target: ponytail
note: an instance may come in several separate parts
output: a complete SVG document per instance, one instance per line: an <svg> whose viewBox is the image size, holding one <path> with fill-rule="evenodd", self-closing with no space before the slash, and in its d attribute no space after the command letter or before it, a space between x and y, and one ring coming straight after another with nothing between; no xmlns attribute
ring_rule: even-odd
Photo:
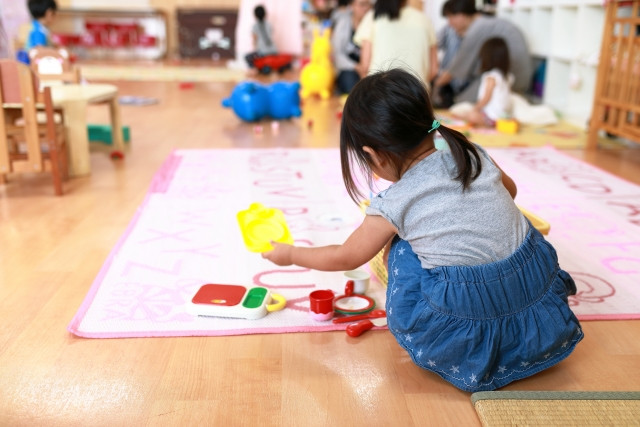
<svg viewBox="0 0 640 427"><path fill-rule="evenodd" d="M480 157L476 148L461 132L442 125L438 129L438 130L447 143L454 158L458 173L455 179L461 181L464 191L480 174L482 169Z"/></svg>

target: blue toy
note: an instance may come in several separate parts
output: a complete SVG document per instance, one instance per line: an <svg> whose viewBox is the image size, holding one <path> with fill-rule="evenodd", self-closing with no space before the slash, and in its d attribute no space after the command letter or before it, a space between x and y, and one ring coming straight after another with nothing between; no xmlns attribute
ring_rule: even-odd
<svg viewBox="0 0 640 427"><path fill-rule="evenodd" d="M267 116L277 120L301 116L300 101L299 93L300 86L299 82L276 82L269 85L264 85L257 82L250 81L240 83L235 87L230 96L222 101L223 107L231 107L237 116L245 121L258 121Z"/></svg>

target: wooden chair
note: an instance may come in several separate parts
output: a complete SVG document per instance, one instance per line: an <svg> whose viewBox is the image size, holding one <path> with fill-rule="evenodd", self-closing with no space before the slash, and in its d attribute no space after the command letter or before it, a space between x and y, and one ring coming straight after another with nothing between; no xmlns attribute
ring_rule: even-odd
<svg viewBox="0 0 640 427"><path fill-rule="evenodd" d="M29 51L29 56L32 70L37 74L41 82L46 85L50 82L55 81L66 83L73 83L77 84L81 81L79 68L71 64L69 53L65 48L39 47L35 47Z"/></svg>
<svg viewBox="0 0 640 427"><path fill-rule="evenodd" d="M45 160L49 161L56 195L63 195L62 182L68 173L68 168L64 122L56 123L53 113L62 114L60 110L54 110L51 94L51 88L45 86L42 91L38 91L38 82L33 72L28 66L13 60L0 60L0 103L2 110L0 117L0 177L4 183L6 174L13 172L45 172ZM43 112L46 119L44 123L38 124L37 112ZM15 167L18 162L26 162L26 167Z"/></svg>

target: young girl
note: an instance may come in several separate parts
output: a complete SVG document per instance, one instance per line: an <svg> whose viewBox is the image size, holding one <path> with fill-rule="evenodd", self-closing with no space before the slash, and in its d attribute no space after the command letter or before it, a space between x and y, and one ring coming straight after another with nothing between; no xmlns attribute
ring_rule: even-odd
<svg viewBox="0 0 640 427"><path fill-rule="evenodd" d="M266 19L266 11L263 5L259 5L254 8L254 15L256 21L252 28L252 34L254 45L256 51L247 54L245 58L250 68L253 68L255 59L261 57L269 55L273 55L277 53L277 49L273 39L273 33L271 24Z"/></svg>
<svg viewBox="0 0 640 427"><path fill-rule="evenodd" d="M358 167L368 176L370 187L373 173L394 183L372 199L362 223L343 244L309 248L275 243L272 251L263 253L263 257L279 265L295 265L326 271L350 270L361 266L389 244L388 263L389 279L386 304L389 329L417 365L434 372L461 389L468 391L492 390L550 367L568 356L583 336L579 322L569 308L566 294L575 293L575 285L569 274L559 268L555 250L525 218L513 201L516 191L515 185L482 148L469 142L461 133L443 126L436 120L426 88L414 75L398 68L366 77L357 84L347 99L342 117L340 145L343 178L350 197L357 202L362 195L351 172L352 167ZM435 150L434 133L437 129L450 147L445 150Z"/></svg>
<svg viewBox="0 0 640 427"><path fill-rule="evenodd" d="M469 123L475 126L495 127L496 121L501 118L509 117L511 113L511 89L514 79L513 75L509 73L509 65L510 61L508 47L503 38L489 38L483 45L480 50L481 69L482 73L477 102L466 118Z"/></svg>

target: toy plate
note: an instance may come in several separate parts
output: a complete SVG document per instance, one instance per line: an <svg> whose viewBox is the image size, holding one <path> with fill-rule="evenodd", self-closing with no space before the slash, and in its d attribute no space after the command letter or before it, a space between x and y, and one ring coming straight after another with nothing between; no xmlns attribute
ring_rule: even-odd
<svg viewBox="0 0 640 427"><path fill-rule="evenodd" d="M245 244L250 251L255 252L264 252L273 249L270 241L292 244L293 240L282 211L274 208L267 208L258 203L254 203L246 210L242 211L237 214L237 218L243 237Z"/></svg>
<svg viewBox="0 0 640 427"><path fill-rule="evenodd" d="M371 311L375 306L374 300L368 296L352 294L353 295L344 295L337 297L334 301L334 311L343 314L362 314Z"/></svg>

